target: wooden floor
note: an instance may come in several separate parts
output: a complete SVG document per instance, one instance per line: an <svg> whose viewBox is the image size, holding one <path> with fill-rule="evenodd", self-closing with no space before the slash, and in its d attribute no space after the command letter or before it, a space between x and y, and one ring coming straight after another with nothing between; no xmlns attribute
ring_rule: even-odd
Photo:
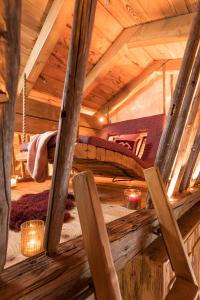
<svg viewBox="0 0 200 300"><path fill-rule="evenodd" d="M123 195L124 189L128 187L137 188L141 190L142 194L142 207L146 206L145 205L145 198L147 190L145 182L139 181L123 181L119 180L113 182L112 178L95 177L100 199L104 203L111 202L124 206L124 199ZM12 200L17 200L23 195L33 193L37 193L41 192L50 188L51 183L50 179L42 183L38 183L33 181L27 182L22 182L18 183L16 187L11 190L11 194ZM71 183L70 181L69 191L73 192Z"/></svg>
<svg viewBox="0 0 200 300"><path fill-rule="evenodd" d="M123 194L124 188L131 187L139 187L142 192L143 200L142 205L145 206L145 202L146 188L145 183L139 182L122 181L112 182L112 179L108 178L96 178L95 182L96 181L100 199L102 204L102 208L105 221L107 223L133 212L125 207L124 196ZM22 195L33 193L37 193L41 192L50 188L51 182L52 181L48 180L43 183L29 182L22 182L18 183L16 187L11 190L12 201L18 200ZM20 243L20 233L17 233L10 230L9 233L8 251L7 256L7 261L6 268L21 261L27 258L21 254ZM74 238L82 234L77 210L76 206L70 213L72 217L69 222L63 224L61 236L61 243ZM69 191L72 191L72 186L70 181Z"/></svg>

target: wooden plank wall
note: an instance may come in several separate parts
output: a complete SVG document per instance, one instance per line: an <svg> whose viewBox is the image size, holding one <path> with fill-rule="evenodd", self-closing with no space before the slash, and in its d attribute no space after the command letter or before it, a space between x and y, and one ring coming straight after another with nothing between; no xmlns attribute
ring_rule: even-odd
<svg viewBox="0 0 200 300"><path fill-rule="evenodd" d="M26 103L26 123L27 133L34 134L41 133L50 130L57 130L60 111L60 108L56 107L57 106L49 105L44 103L28 99ZM91 116L81 114L80 119L80 126L79 133L82 135L93 135L98 136L101 126L97 119ZM15 128L15 132L22 132L22 99L18 98L16 105Z"/></svg>

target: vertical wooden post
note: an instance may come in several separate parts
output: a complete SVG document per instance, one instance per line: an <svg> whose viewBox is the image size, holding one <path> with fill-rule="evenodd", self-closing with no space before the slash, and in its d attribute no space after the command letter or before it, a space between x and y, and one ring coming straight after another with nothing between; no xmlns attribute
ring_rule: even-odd
<svg viewBox="0 0 200 300"><path fill-rule="evenodd" d="M162 166L162 162L165 156L165 151L168 144L171 139L171 134L175 127L177 118L179 113L183 98L189 78L198 45L199 41L200 31L200 0L199 0L197 4L196 10L196 14L193 20L189 36L181 66L174 92L169 111L169 114L166 123L165 129L163 133L158 151L156 159L156 164L159 168Z"/></svg>
<svg viewBox="0 0 200 300"><path fill-rule="evenodd" d="M11 199L10 190L11 164L12 160L12 149L14 128L15 104L17 90L20 56L20 32L21 10L21 0L1 0L0 11L1 19L6 23L4 24L0 24L0 28L3 25L0 31L1 41L1 50L4 49L1 53L0 72L0 77L4 82L0 82L1 87L5 89L7 97L7 102L0 104L0 225L0 270L3 269L6 259L6 258L9 224L9 219L10 203ZM3 63L5 68L1 67Z"/></svg>
<svg viewBox="0 0 200 300"><path fill-rule="evenodd" d="M56 251L57 246L59 242L63 221L65 205L65 201L68 191L68 184L71 170L76 139L80 108L84 83L89 49L91 38L97 0L76 0L73 21L72 34L69 51L69 56L64 88L60 118L58 132L55 154L53 175L49 201L46 227L45 234L45 247L49 255L53 255Z"/></svg>
<svg viewBox="0 0 200 300"><path fill-rule="evenodd" d="M190 155L188 161L186 165L185 171L181 182L180 189L178 190L182 191L189 187L190 180L195 166L196 161L197 161L200 150L200 124L199 126L196 135L193 145L191 149Z"/></svg>
<svg viewBox="0 0 200 300"><path fill-rule="evenodd" d="M77 206L82 230L84 243L94 283L97 300L121 300L119 284L112 257L108 236L100 202L94 179L92 172L81 172L73 178L73 184L76 202Z"/></svg>
<svg viewBox="0 0 200 300"><path fill-rule="evenodd" d="M193 100L192 106L189 112L189 114L182 139L181 140L177 155L176 156L176 160L175 165L174 165L170 183L168 189L168 195L171 196L174 192L178 191L183 176L184 170L184 165L186 164L189 157L189 153L195 138L196 133L198 129L198 125L200 121L200 113L199 109L200 99L200 81Z"/></svg>
<svg viewBox="0 0 200 300"><path fill-rule="evenodd" d="M198 51L189 81L183 101L177 118L176 125L171 138L170 144L166 150L165 160L163 163L163 167L162 170L161 168L163 181L166 183L171 171L180 143L184 130L190 110L193 99L193 97L198 80L200 71L200 46L198 50ZM200 26L200 21L199 24Z"/></svg>
<svg viewBox="0 0 200 300"><path fill-rule="evenodd" d="M172 100L170 105L169 112L166 123L160 142L156 157L155 164L160 170L162 175L162 170L165 163L166 157L166 150L171 142L172 137L182 103L185 92L190 75L198 45L199 44L200 28L199 23L200 25L200 0L198 0L197 4L195 17L194 17L191 28L182 63L181 67L175 88ZM147 202L147 207L152 209L152 203L148 195Z"/></svg>

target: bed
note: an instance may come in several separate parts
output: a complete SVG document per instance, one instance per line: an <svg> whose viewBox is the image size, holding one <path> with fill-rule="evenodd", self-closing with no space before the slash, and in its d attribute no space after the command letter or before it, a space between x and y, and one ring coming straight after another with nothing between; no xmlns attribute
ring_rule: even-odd
<svg viewBox="0 0 200 300"><path fill-rule="evenodd" d="M165 115L162 114L153 116L120 122L107 125L101 131L99 137L89 136L80 136L76 144L73 163L73 169L79 171L92 170L95 175L114 177L123 177L142 180L144 180L143 169L150 167L154 164L155 158L161 135L163 130ZM48 142L48 152L49 162L52 163L53 161L56 143L56 138L54 137ZM25 148L27 149L27 144L18 155L16 160L26 160L26 152L24 152ZM134 145L132 150L122 144L126 144L131 141ZM138 146L138 141L140 142Z"/></svg>

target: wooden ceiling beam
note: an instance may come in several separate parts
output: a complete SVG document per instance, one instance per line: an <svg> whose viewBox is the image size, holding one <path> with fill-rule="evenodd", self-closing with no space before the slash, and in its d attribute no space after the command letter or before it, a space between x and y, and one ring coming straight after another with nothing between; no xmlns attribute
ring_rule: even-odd
<svg viewBox="0 0 200 300"><path fill-rule="evenodd" d="M105 68L108 69L111 64L112 64L114 60L116 55L120 50L130 39L135 33L137 31L136 27L131 27L123 30L122 31L109 48L96 64L88 74L86 77L84 87L84 91L89 88L89 87L92 83L100 74Z"/></svg>
<svg viewBox="0 0 200 300"><path fill-rule="evenodd" d="M53 50L60 37L66 26L67 20L72 14L74 5L74 1L68 0L54 0L43 25L35 44L29 57L25 67L19 81L18 90L18 94L20 94L23 88L24 80L24 74L26 74L27 81L27 85L26 89L28 94L34 85L39 76L42 71L44 66L46 63L49 56Z"/></svg>
<svg viewBox="0 0 200 300"><path fill-rule="evenodd" d="M91 85L95 80L103 71L106 72L109 68L115 61L116 55L125 44L127 44L129 48L134 48L148 46L152 45L172 42L186 40L188 35L193 15L193 13L174 17L167 18L162 20L150 22L145 24L130 27L123 30L110 47L97 63L88 74L86 78L84 87L84 91L88 90Z"/></svg>
<svg viewBox="0 0 200 300"><path fill-rule="evenodd" d="M179 71L180 67L181 67L182 59L183 58L179 58L177 59L172 59L166 62L165 67L165 71L170 71L168 72L175 71Z"/></svg>
<svg viewBox="0 0 200 300"><path fill-rule="evenodd" d="M174 17L167 18L160 20L147 23L142 25L138 25L137 28L136 34L134 34L128 43L128 48L134 48L150 46L158 44L163 44L182 41L187 39L192 21L193 16L194 18L194 13L189 13L191 14L182 15Z"/></svg>
<svg viewBox="0 0 200 300"><path fill-rule="evenodd" d="M165 60L160 60L158 61L154 61L145 69L140 73L140 75L132 80L126 85L115 95L104 105L100 109L96 114L97 115L101 114L112 113L128 100L132 95L136 93L149 83L150 80L152 80L152 74L156 71L160 69L166 62Z"/></svg>

